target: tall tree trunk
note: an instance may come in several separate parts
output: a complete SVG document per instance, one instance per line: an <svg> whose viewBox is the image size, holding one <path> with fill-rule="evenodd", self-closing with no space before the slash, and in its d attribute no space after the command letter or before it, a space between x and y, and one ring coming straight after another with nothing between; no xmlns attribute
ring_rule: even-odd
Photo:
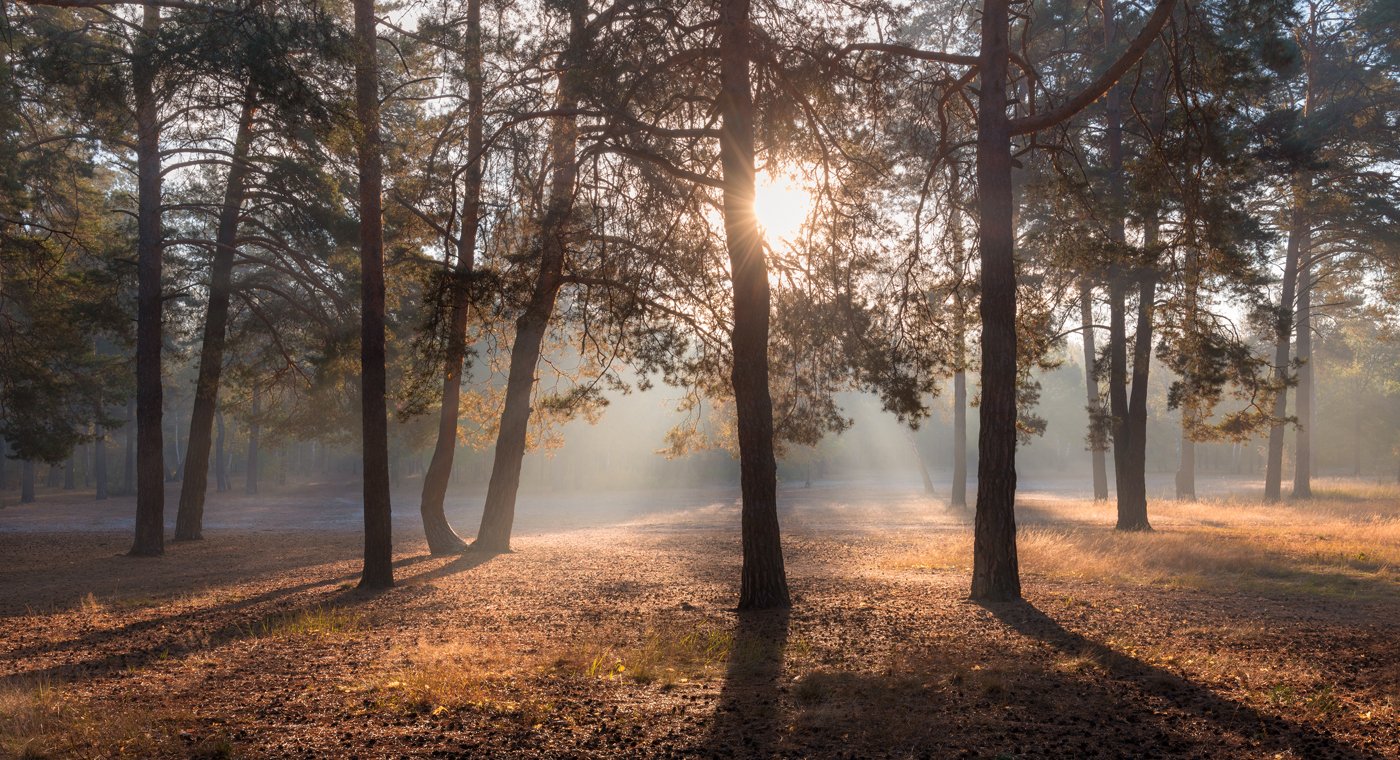
<svg viewBox="0 0 1400 760"><path fill-rule="evenodd" d="M254 383L252 390L251 408L249 417L247 454L245 466L245 493L252 495L257 494L259 489L258 477L259 473L261 394L261 387Z"/></svg>
<svg viewBox="0 0 1400 760"><path fill-rule="evenodd" d="M464 182L460 232L456 247L457 259L452 281L450 323L437 439L431 461L424 479L420 511L429 548L434 555L460 551L466 544L450 525L444 513L445 496L451 475L456 448L462 379L470 301L470 279L473 272L479 225L484 155L483 127L484 107L480 0L468 0L466 39L468 94L468 123L467 160Z"/></svg>
<svg viewBox="0 0 1400 760"><path fill-rule="evenodd" d="M950 502L952 506L967 509L967 391L965 335L955 336L958 365L954 375L953 412L953 469Z"/></svg>
<svg viewBox="0 0 1400 760"><path fill-rule="evenodd" d="M95 437L93 443L93 466L95 485L95 500L100 501L109 499L109 488L107 462L106 430L98 425L95 429ZM99 402L99 411L101 406Z"/></svg>
<svg viewBox="0 0 1400 760"><path fill-rule="evenodd" d="M8 466L9 460L8 456L9 452L8 442L0 437L0 492L8 490L9 484L9 470Z"/></svg>
<svg viewBox="0 0 1400 760"><path fill-rule="evenodd" d="M573 217L577 164L578 127L573 113L577 106L585 41L585 6L576 0L570 4L570 42L564 57L556 99L557 116L553 117L550 141L550 188L538 234L539 264L530 300L517 320L505 397L482 519L473 547L488 552L508 552L531 410L530 404L541 348L562 282L564 255Z"/></svg>
<svg viewBox="0 0 1400 760"><path fill-rule="evenodd" d="M126 421L124 426L123 473L123 482L122 495L131 495L136 493L136 477L135 456L137 448L136 439L136 399L128 399Z"/></svg>
<svg viewBox="0 0 1400 760"><path fill-rule="evenodd" d="M1105 448L1103 444L1102 423L1103 411L1096 370L1097 354L1093 316L1092 288L1086 279L1080 286L1080 308L1086 388L1086 408L1090 417L1088 441L1090 445L1093 492L1094 501L1108 500L1108 489Z"/></svg>
<svg viewBox="0 0 1400 760"><path fill-rule="evenodd" d="M220 217L212 263L204 331L185 461L184 474L176 523L175 540L196 540L202 538L202 520L207 486L212 427L215 414L224 356L234 260L248 169L248 156L252 140L256 107L256 89L250 83L245 90Z"/></svg>
<svg viewBox="0 0 1400 760"><path fill-rule="evenodd" d="M162 430L163 396L161 362L162 338L162 255L160 121L156 90L155 38L160 29L161 13L158 5L148 1L144 6L142 29L134 56L133 83L137 129L138 234L138 307L136 356L137 414L137 508L132 556L155 556L164 553L164 452Z"/></svg>
<svg viewBox="0 0 1400 760"><path fill-rule="evenodd" d="M1011 132L1007 116L1007 70L1009 55L1008 0L986 0L983 7L979 67L981 85L977 117L977 163L981 273L982 362L977 501L974 534L974 555L971 597L989 602L1020 599L1020 583L1015 538L1016 365L1017 359L1016 308L1012 186Z"/></svg>
<svg viewBox="0 0 1400 760"><path fill-rule="evenodd" d="M1187 501L1196 500L1196 465L1195 428L1198 422L1198 397L1199 389L1195 387L1195 376L1189 372L1185 380L1184 398L1181 403L1181 432L1179 446L1179 466L1175 481L1177 499ZM1200 339L1199 302L1200 262L1199 252L1195 245L1193 220L1187 220L1191 238L1187 244L1183 276L1184 294L1182 320L1187 340L1187 351L1199 350L1204 347Z"/></svg>
<svg viewBox="0 0 1400 760"><path fill-rule="evenodd" d="M71 491L76 489L76 462L78 455L83 449L78 446L65 462L63 472L63 489Z"/></svg>
<svg viewBox="0 0 1400 760"><path fill-rule="evenodd" d="M966 288L960 277L965 273L965 260L960 169L957 162L950 161L950 207L949 229L953 252L959 267L959 280L953 293L954 305L954 339L953 449L953 466L950 505L962 509L967 509L967 346Z"/></svg>
<svg viewBox="0 0 1400 760"><path fill-rule="evenodd" d="M21 489L20 504L26 504L35 502L35 467L32 460L23 460L21 468Z"/></svg>
<svg viewBox="0 0 1400 760"><path fill-rule="evenodd" d="M216 488L217 492L226 492L230 490L227 471L228 463L225 452L226 432L224 415L221 409L217 409L215 421L216 422L215 457L214 468L215 472Z"/></svg>
<svg viewBox="0 0 1400 760"><path fill-rule="evenodd" d="M393 585L390 487L388 459L385 334L385 292L382 217L382 163L379 109L379 75L377 63L377 35L374 0L353 0L357 54L355 70L359 185L361 264L361 382L363 483L365 536L363 572L359 584L361 588L386 588Z"/></svg>
<svg viewBox="0 0 1400 760"><path fill-rule="evenodd" d="M1294 480L1292 497L1296 499L1307 499L1312 497L1311 479L1312 470L1311 434L1313 425L1314 369L1312 360L1311 311L1311 292L1312 288L1310 256L1310 247L1305 240L1300 253L1300 269L1298 277L1298 301L1296 333L1296 355L1299 362L1297 394L1296 399L1298 426L1296 433Z"/></svg>
<svg viewBox="0 0 1400 760"><path fill-rule="evenodd" d="M1140 275L1131 389L1123 431L1124 465L1118 483L1118 516L1117 529L1122 530L1152 530L1148 518L1145 476L1148 378L1151 359L1153 309L1155 297L1155 276L1149 272ZM1155 220L1149 219L1145 231L1146 245L1150 250L1156 243L1157 228Z"/></svg>
<svg viewBox="0 0 1400 760"><path fill-rule="evenodd" d="M906 434L921 477L922 486L925 494L933 494L935 490L927 465L917 443L917 441L912 431L906 430ZM808 485L810 485L810 476L808 479Z"/></svg>
<svg viewBox="0 0 1400 760"><path fill-rule="evenodd" d="M1306 175L1295 183L1288 238L1285 251L1285 262L1278 313L1275 324L1274 374L1279 388L1273 411L1275 422L1271 428L1268 447L1264 498L1266 502L1280 501L1286 425L1283 420L1287 415L1287 389L1285 385L1289 375L1290 344L1292 336L1299 261L1311 232L1306 213L1306 196L1310 187L1310 179Z"/></svg>
<svg viewBox="0 0 1400 760"><path fill-rule="evenodd" d="M773 438L774 428L769 381L768 351L770 296L766 262L755 210L755 149L753 104L750 71L752 51L750 0L720 0L718 24L720 69L719 111L721 118L720 154L723 176L723 212L733 291L732 367L731 378L737 417L742 502L741 523L743 554L739 609L782 608L790 605L777 512L776 469Z"/></svg>

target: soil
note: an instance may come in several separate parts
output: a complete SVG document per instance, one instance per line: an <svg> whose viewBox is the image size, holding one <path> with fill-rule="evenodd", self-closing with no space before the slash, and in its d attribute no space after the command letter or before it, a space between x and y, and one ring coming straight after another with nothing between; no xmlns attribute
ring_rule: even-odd
<svg viewBox="0 0 1400 760"><path fill-rule="evenodd" d="M341 519L315 529L289 527L331 502L324 492L214 499L204 541L171 544L161 559L123 557L131 538L100 518L125 504L51 506L51 512L0 512L0 685L14 689L57 688L89 715L136 716L149 743L107 744L86 738L48 745L54 754L273 757L559 757L1400 758L1400 600L1393 595L1307 596L1121 583L1111 578L1055 580L1026 571L1024 604L971 604L963 572L904 562L967 530L967 519L915 494L867 496L820 487L784 500L785 549L794 600L792 611L740 614L733 611L739 574L738 511L728 494L566 529L528 524L509 554L432 557L410 522L396 524L397 587L376 595L355 590L361 537ZM396 695L402 680L421 676L455 684L417 702ZM228 517L244 509L280 514L271 531ZM451 652L449 673L423 659L434 651ZM96 530L74 530L86 513Z"/></svg>

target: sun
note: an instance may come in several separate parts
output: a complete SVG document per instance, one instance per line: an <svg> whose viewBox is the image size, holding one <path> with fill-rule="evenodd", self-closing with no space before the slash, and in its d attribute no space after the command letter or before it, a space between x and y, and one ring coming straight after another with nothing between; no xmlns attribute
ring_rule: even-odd
<svg viewBox="0 0 1400 760"><path fill-rule="evenodd" d="M756 178L755 197L755 213L766 240L771 244L794 241L807 221L811 209L811 197L794 176L759 172Z"/></svg>

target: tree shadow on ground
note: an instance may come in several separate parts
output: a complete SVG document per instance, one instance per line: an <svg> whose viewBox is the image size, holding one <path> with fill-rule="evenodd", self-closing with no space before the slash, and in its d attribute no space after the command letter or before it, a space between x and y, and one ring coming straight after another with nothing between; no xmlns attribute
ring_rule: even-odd
<svg viewBox="0 0 1400 760"><path fill-rule="evenodd" d="M705 757L771 757L776 753L781 739L782 714L780 685L789 631L789 612L784 610L738 612L723 685L709 730L699 750Z"/></svg>
<svg viewBox="0 0 1400 760"><path fill-rule="evenodd" d="M1252 741L1262 750L1281 753L1292 752L1297 756L1312 758L1344 758L1348 760L1379 760L1380 755L1349 744L1313 728L1262 712L1244 703L1224 697L1173 672L1154 666L1069 630L1030 603L1024 602L981 605L1001 622L1021 635L1045 644L1062 655L1077 658L1089 658L1116 680L1149 699L1158 699L1191 717L1205 721L1226 732ZM1136 716L1141 719L1160 719L1155 709L1152 716Z"/></svg>
<svg viewBox="0 0 1400 760"><path fill-rule="evenodd" d="M0 676L0 685L97 678L113 670L139 668L157 661L188 656L239 639L259 636L302 614L321 610L350 608L383 596L393 589L366 591L351 586L358 573L280 587L233 602L133 622L113 629L100 629L70 640L18 649L7 654L12 661L115 645L119 650L81 660L28 669ZM421 585L429 581L473 569L489 561L494 555L462 554L433 569L400 578L395 588ZM333 587L302 603L293 605L279 604L283 599L325 587ZM433 558L426 554L395 560L395 568L409 567ZM149 633L158 634L157 641L133 641L130 646L122 646L123 640ZM236 614L256 609L258 613L249 618Z"/></svg>

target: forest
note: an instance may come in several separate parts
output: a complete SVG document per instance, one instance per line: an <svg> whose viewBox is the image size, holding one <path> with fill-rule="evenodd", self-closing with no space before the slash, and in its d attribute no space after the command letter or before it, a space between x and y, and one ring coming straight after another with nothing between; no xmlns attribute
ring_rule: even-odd
<svg viewBox="0 0 1400 760"><path fill-rule="evenodd" d="M0 0L0 757L1388 758L1400 755L1400 2L1368 0Z"/></svg>

